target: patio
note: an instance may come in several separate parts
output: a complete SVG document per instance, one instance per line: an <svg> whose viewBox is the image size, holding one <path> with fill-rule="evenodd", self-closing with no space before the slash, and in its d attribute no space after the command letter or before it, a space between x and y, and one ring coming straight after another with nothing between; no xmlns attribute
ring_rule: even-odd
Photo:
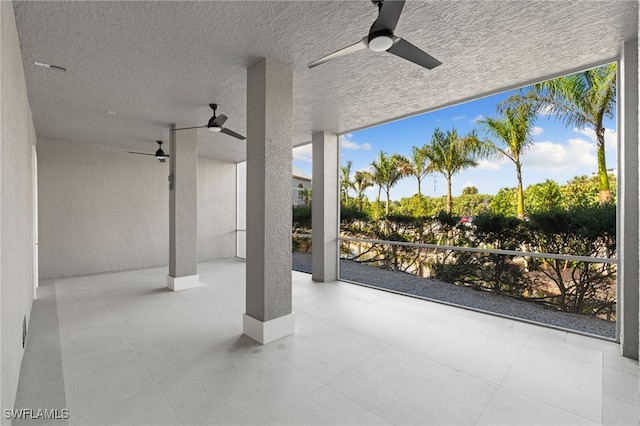
<svg viewBox="0 0 640 426"><path fill-rule="evenodd" d="M293 307L296 317L296 333L263 346L242 335L242 315L245 305L245 262L233 258L199 264L201 287L173 293L166 288L166 267L42 281L34 305L15 408L69 408L69 419L52 422L71 425L212 424L636 424L640 414L638 390L638 362L620 356L618 344L341 282L315 283L308 274L293 272Z"/></svg>

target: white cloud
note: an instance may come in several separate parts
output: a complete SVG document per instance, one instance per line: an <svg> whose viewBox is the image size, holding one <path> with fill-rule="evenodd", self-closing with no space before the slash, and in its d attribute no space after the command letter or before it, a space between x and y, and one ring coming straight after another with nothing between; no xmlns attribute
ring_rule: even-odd
<svg viewBox="0 0 640 426"><path fill-rule="evenodd" d="M312 146L310 143L305 145L293 148L293 161L302 161L312 163Z"/></svg>
<svg viewBox="0 0 640 426"><path fill-rule="evenodd" d="M345 149L357 150L361 149L366 150L371 150L371 144L366 142L359 144L351 140L353 134L349 133L341 136L340 139L341 147Z"/></svg>
<svg viewBox="0 0 640 426"><path fill-rule="evenodd" d="M535 142L522 157L521 161L524 169L532 169L545 170L551 172L558 172L564 170L573 170L581 166L587 166L595 169L597 163L597 159L595 154L596 148L595 144L580 138L575 138L568 141L567 146L549 141Z"/></svg>
<svg viewBox="0 0 640 426"><path fill-rule="evenodd" d="M478 114L474 119L470 120L470 123L478 123L480 121L485 119L485 118L482 114Z"/></svg>
<svg viewBox="0 0 640 426"><path fill-rule="evenodd" d="M455 121L453 122L467 118L467 116L465 115L462 115L458 116L454 116L452 119L452 121Z"/></svg>
<svg viewBox="0 0 640 426"><path fill-rule="evenodd" d="M591 140L596 141L596 137L595 132L593 129L589 128L583 128L581 129L577 128L573 128L573 131L580 134L584 135L590 138Z"/></svg>
<svg viewBox="0 0 640 426"><path fill-rule="evenodd" d="M609 128L605 128L605 148L609 151L615 152L617 149L617 132L613 129ZM591 141L596 142L597 138L594 129L590 127L581 129L575 128L572 130L575 132L587 136Z"/></svg>
<svg viewBox="0 0 640 426"><path fill-rule="evenodd" d="M496 159L483 159L478 161L477 169L484 170L500 170L505 163L510 160L504 157L501 157Z"/></svg>
<svg viewBox="0 0 640 426"><path fill-rule="evenodd" d="M531 130L531 135L536 136L536 135L540 135L544 130L542 127L534 126Z"/></svg>
<svg viewBox="0 0 640 426"><path fill-rule="evenodd" d="M367 143L358 144L358 143L346 140L342 140L341 143L341 147L345 149L357 150L361 149L366 150L371 150L371 144Z"/></svg>

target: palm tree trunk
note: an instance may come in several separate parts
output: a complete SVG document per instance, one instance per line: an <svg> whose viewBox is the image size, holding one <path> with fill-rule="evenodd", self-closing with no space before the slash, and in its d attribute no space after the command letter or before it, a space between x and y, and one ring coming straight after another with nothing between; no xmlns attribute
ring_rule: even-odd
<svg viewBox="0 0 640 426"><path fill-rule="evenodd" d="M418 176L417 180L418 186L417 184L418 195L420 199L421 197L421 180Z"/></svg>
<svg viewBox="0 0 640 426"><path fill-rule="evenodd" d="M451 214L452 212L452 185L451 178L450 175L447 179L447 213Z"/></svg>
<svg viewBox="0 0 640 426"><path fill-rule="evenodd" d="M605 128L599 127L595 130L597 138L597 150L598 170L599 192L599 200L600 204L611 203L611 197L609 181L606 165L605 150Z"/></svg>
<svg viewBox="0 0 640 426"><path fill-rule="evenodd" d="M518 218L522 220L525 218L524 209L524 198L522 181L521 166L519 162L515 164L516 166L518 184L517 191L517 214Z"/></svg>
<svg viewBox="0 0 640 426"><path fill-rule="evenodd" d="M390 209L390 188L386 188L385 190L386 194L386 215L389 215Z"/></svg>

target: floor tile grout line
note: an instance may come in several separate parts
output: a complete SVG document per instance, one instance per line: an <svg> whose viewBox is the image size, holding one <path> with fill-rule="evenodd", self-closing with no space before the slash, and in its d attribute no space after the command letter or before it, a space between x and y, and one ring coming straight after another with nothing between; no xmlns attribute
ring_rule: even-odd
<svg viewBox="0 0 640 426"><path fill-rule="evenodd" d="M486 410L495 397L496 393L500 390L500 386L496 386L490 398L489 398L484 406L473 423L474 426L477 425L477 424L482 417Z"/></svg>
<svg viewBox="0 0 640 426"><path fill-rule="evenodd" d="M67 398L68 394L66 377L64 366L63 348L62 343L62 338L58 313L58 308L57 293L56 282L57 281L53 280L53 292L52 296L56 307L55 312L57 322L58 330L58 341L60 353L60 367L62 371L62 375L65 391L65 404L68 409L68 403Z"/></svg>
<svg viewBox="0 0 640 426"><path fill-rule="evenodd" d="M602 371L602 406L604 407L604 399L605 397L616 401L625 404L633 406L640 408L640 389L637 390L638 395L638 399L637 399L635 404L620 399L613 396L604 394L604 386L605 374L607 369L615 371L620 374L629 375L627 376L632 376L632 380L637 381L639 375L635 375L626 371L622 371L609 367L605 367L603 364ZM640 426L640 418L639 420L639 426ZM603 410L603 416L604 414L604 409Z"/></svg>
<svg viewBox="0 0 640 426"><path fill-rule="evenodd" d="M105 304L108 311L111 317L116 324L119 330L124 337L127 343L131 349L136 355L140 362L145 366L145 370L148 375L151 379L156 387L160 392L167 403L178 420L184 425L183 419L181 419L173 406L166 396L161 387L157 382L155 378L149 369L146 361L140 354L136 349L131 340L130 335L129 337L123 328L121 321L114 315L112 310L104 300L102 295L99 295Z"/></svg>
<svg viewBox="0 0 640 426"><path fill-rule="evenodd" d="M400 340L393 343L393 345L398 349L406 351L418 356L425 358L433 362L458 371L488 383L492 385L499 386L502 382L508 373L511 367L518 357L526 344L526 341L520 345L520 348L518 352L514 357L512 362L500 381L500 383L495 383L487 379L468 372L461 369L445 363L422 353L406 347L397 345L405 338ZM504 342L513 346L518 346L518 344L510 342ZM470 332L469 330L461 329L459 330L466 332ZM427 327L429 325L427 324L421 328ZM489 335L488 339L493 339ZM531 337L530 334L527 340Z"/></svg>
<svg viewBox="0 0 640 426"><path fill-rule="evenodd" d="M263 421L268 422L275 417L281 413L287 410L305 399L311 396L328 386L327 384L323 382L323 385L304 396L302 398L292 402L285 407L268 417Z"/></svg>
<svg viewBox="0 0 640 426"><path fill-rule="evenodd" d="M420 324L413 329L406 332L406 333L390 342L380 339L379 337L368 334L362 331L344 324L340 322L333 316L327 318L323 318L319 317L317 318L325 319L331 321L336 324L344 327L352 331L354 331L364 335L368 337L373 338L383 343L392 345L405 338L410 334L427 325L431 321L411 315L410 316L418 319L425 322ZM359 308L364 310L364 307Z"/></svg>
<svg viewBox="0 0 640 426"><path fill-rule="evenodd" d="M443 325L449 327L465 332L474 334L481 333L483 334L483 336L489 339L493 339L498 340L504 343L518 345L511 340L505 338L497 337L484 333L482 333L482 329L476 330L469 328L464 327L457 324L448 323L438 321L443 316L438 316L433 318L433 319L429 324L434 323L439 326ZM516 333L523 333L528 335L525 341L528 341L531 334L527 332L516 330L514 330L510 327L505 327L495 326L496 328L499 327L505 331L509 330ZM468 318L462 317L461 318L467 319ZM494 325L490 323L486 324ZM457 315L454 317L459 317Z"/></svg>
<svg viewBox="0 0 640 426"><path fill-rule="evenodd" d="M329 381L326 381L312 372L303 367L298 365L294 362L286 358L282 355L274 350L270 346L268 349L281 358L290 363L296 367L311 375L315 378L321 381L323 384L328 385L339 378L368 361L375 356L387 349L392 345L388 343L380 341L364 334L360 333L362 336L376 340L386 346L377 351L366 358L360 361L356 364Z"/></svg>
<svg viewBox="0 0 640 426"><path fill-rule="evenodd" d="M543 404L551 406L564 412L574 416L579 417L593 423L598 421L593 419L574 412L550 402L543 401L533 396L511 388L506 386L501 386L498 388L511 392L515 393L519 395L536 401Z"/></svg>
<svg viewBox="0 0 640 426"><path fill-rule="evenodd" d="M372 411L368 408L364 406L357 401L353 399L339 390L335 388L329 384L327 384L327 387L337 392L358 406L375 416L383 420L391 425L392 425L396 424L389 419L383 416Z"/></svg>
<svg viewBox="0 0 640 426"><path fill-rule="evenodd" d="M327 383L327 386L333 390L339 393L354 403L376 416L382 419L390 424L394 425L395 423L386 417L385 418L382 414L378 414L372 411L355 400L348 395L344 393L339 389L332 384L348 373L352 371L355 367L340 375L334 379ZM398 349L393 346L390 343L387 347L382 349L376 354L373 356L376 356L392 348ZM371 360L373 357L372 355L367 361ZM360 367L364 362L359 364Z"/></svg>
<svg viewBox="0 0 640 426"><path fill-rule="evenodd" d="M602 354L601 359L601 391L602 389L601 396L601 405L602 409L601 410L600 423L604 425L604 399L605 397L604 392L605 374L606 370L605 369L605 365L604 354ZM640 419L639 422L640 424Z"/></svg>
<svg viewBox="0 0 640 426"><path fill-rule="evenodd" d="M507 369L505 373L500 381L500 383L498 383L498 387L502 387L502 383L503 384L505 379L511 371L514 365L524 350L533 335L530 334L526 341L521 345L520 349Z"/></svg>
<svg viewBox="0 0 640 426"><path fill-rule="evenodd" d="M393 347L391 344L387 344L387 346L381 349L374 354L372 355L368 358L359 363L355 366L349 369L336 377L327 383L327 385L329 385L342 377L348 373L349 373L355 369L356 367L360 367L362 365L366 362L370 361L373 357L377 356Z"/></svg>
<svg viewBox="0 0 640 426"><path fill-rule="evenodd" d="M563 344L568 345L575 348L579 350L583 350L595 353L601 355L601 364L603 364L604 360L604 352L599 350L587 347L572 344L565 341L558 341ZM569 355L561 355L554 351L550 350L545 347L530 347L531 349L535 349L544 352L548 354L559 356L564 356L564 357L573 359L576 361L582 362L587 364L591 364L591 363L581 360ZM604 364L600 366L604 368Z"/></svg>
<svg viewBox="0 0 640 426"><path fill-rule="evenodd" d="M95 284L89 279L91 286L97 295L107 311L110 318L116 325L121 332L125 339L129 347L136 355L141 362L143 362L139 355L135 350L128 337L122 328L120 323L109 306L106 302L103 295L95 288ZM114 397L107 400L108 401L113 401L118 400L118 397ZM105 401L101 401L102 404ZM65 383L67 382L65 379Z"/></svg>
<svg viewBox="0 0 640 426"><path fill-rule="evenodd" d="M303 368L297 365L291 361L283 357L277 353L270 347L264 347L267 345L262 345L263 348L268 350L271 354L276 356L292 366L297 370L299 370L307 374L317 380L321 383L321 385L307 394L299 398L292 402L284 408L273 415L264 420L267 421L278 413L286 409L287 409L303 400L309 396L315 393L327 385L325 381Z"/></svg>
<svg viewBox="0 0 640 426"><path fill-rule="evenodd" d="M522 346L518 354L503 377L499 385L499 388L507 390L537 401L554 407L564 411L571 414L593 422L594 420L584 416L580 414L575 413L555 404L541 400L532 396L503 385L504 380L508 375L518 358L527 346L527 344L533 335L530 334L529 339ZM535 348L527 347L530 349L535 350L539 350L548 354L558 356L563 356L556 353L545 351ZM601 415L604 411L603 409L604 405L601 400ZM599 422L602 424L602 417ZM602 367L601 370L605 370Z"/></svg>
<svg viewBox="0 0 640 426"><path fill-rule="evenodd" d="M502 384L520 355L524 349L527 343L531 338L531 333L525 342L521 345L520 349L505 372L500 381L497 385L491 397L487 402L478 416L474 424L475 426L484 413L487 409L487 408L493 400L498 391L503 388Z"/></svg>
<svg viewBox="0 0 640 426"><path fill-rule="evenodd" d="M499 385L485 378L480 377L456 367L443 363L442 361L436 360L428 356L421 353L415 351L411 349L397 346L392 346L396 349L407 352L419 357L453 370L458 373L468 376L481 381L492 386L498 387Z"/></svg>

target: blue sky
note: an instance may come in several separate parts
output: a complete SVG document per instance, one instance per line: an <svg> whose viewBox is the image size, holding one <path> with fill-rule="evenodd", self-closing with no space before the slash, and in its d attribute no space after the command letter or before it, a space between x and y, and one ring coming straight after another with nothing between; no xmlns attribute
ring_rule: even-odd
<svg viewBox="0 0 640 426"><path fill-rule="evenodd" d="M352 161L352 172L368 169L381 150L389 154L397 153L408 157L413 146L421 146L430 142L434 129L448 130L455 127L461 136L475 129L481 137L486 136L477 121L487 117L498 117L496 105L515 92L511 91L367 129L341 136L341 164ZM590 175L597 170L595 133L589 128L581 129L567 128L553 116L540 114L535 122L532 137L534 142L522 157L524 187L550 179L557 181L561 185L577 175ZM481 194L495 194L501 187L515 187L517 183L514 163L505 158L481 161L478 167L465 170L453 177L452 192L454 196L459 196L465 186L476 186ZM617 149L616 118L605 120L606 154L607 168L617 168ZM442 196L446 194L446 180L442 174L431 174L422 181L422 194L429 196ZM417 193L416 179L408 176L391 189L391 200L397 200ZM311 145L294 149L294 166L311 176ZM377 194L377 187L369 189L365 194L373 201Z"/></svg>

